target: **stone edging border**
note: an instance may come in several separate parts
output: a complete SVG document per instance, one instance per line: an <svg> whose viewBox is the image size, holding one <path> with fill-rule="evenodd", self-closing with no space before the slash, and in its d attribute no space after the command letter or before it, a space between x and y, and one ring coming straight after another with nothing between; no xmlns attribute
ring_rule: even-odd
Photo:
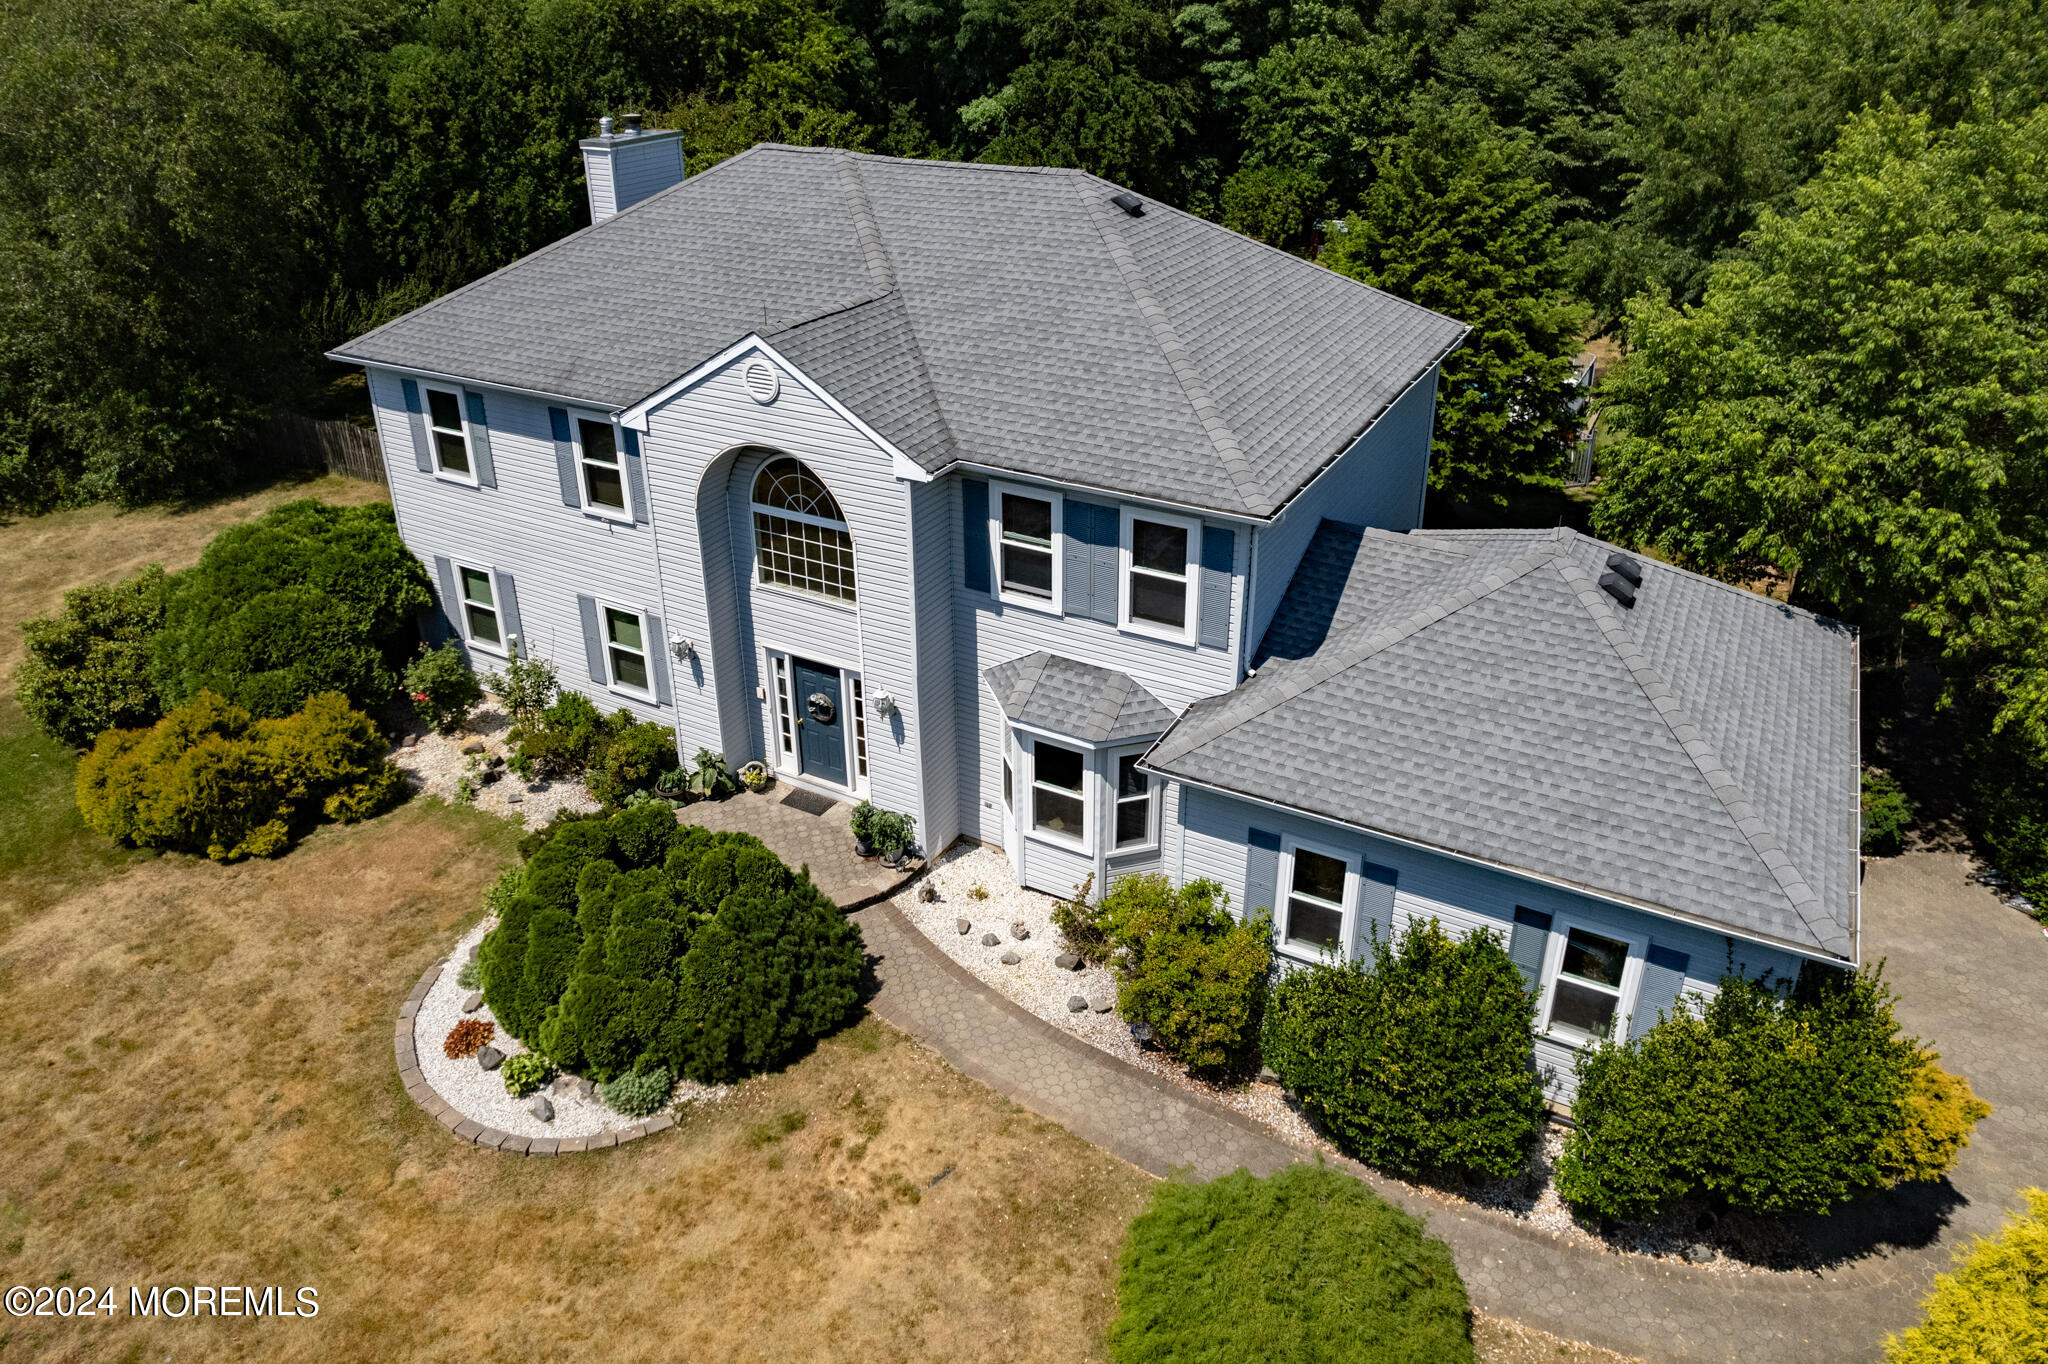
<svg viewBox="0 0 2048 1364"><path fill-rule="evenodd" d="M394 1048L400 1080L410 1098L457 1138L485 1149L537 1157L548 1157L614 1148L675 1126L674 1115L664 1112L624 1129L571 1138L533 1138L508 1134L469 1119L446 1102L431 1086L419 1068L413 1021L424 999L445 967L439 962L426 971L400 1008L394 1034Z"/></svg>

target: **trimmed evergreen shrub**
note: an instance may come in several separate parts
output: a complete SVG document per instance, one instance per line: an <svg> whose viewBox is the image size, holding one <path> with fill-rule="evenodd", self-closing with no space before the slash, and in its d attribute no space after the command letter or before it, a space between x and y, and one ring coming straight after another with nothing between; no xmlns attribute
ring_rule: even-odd
<svg viewBox="0 0 2048 1364"><path fill-rule="evenodd" d="M1270 921L1263 915L1242 922L1228 911L1229 897L1216 882L1198 879L1178 888L1162 874L1120 877L1091 918L1112 948L1121 1015L1150 1025L1160 1046L1194 1070L1216 1072L1244 1068L1256 1048L1272 956Z"/></svg>
<svg viewBox="0 0 2048 1364"><path fill-rule="evenodd" d="M1388 1205L1358 1180L1323 1166L1296 1165L1261 1180L1242 1170L1201 1185L1170 1181L1156 1187L1149 1209L1131 1225L1120 1260L1117 1316L1109 1331L1110 1354L1117 1364L1238 1364L1242 1361L1345 1361L1349 1364L1454 1364L1475 1359L1468 1297L1446 1244L1425 1234L1423 1221Z"/></svg>
<svg viewBox="0 0 2048 1364"><path fill-rule="evenodd" d="M373 724L336 693L315 694L299 713L283 719L258 719L210 692L202 692L147 730L107 730L80 764L76 779L78 806L89 827L132 845L200 852L221 861L277 853L320 815L347 823L378 813L403 795L401 775L385 760L386 745Z"/></svg>
<svg viewBox="0 0 2048 1364"><path fill-rule="evenodd" d="M1898 1035L1890 991L1875 968L1854 972L1808 969L1788 996L1761 982L1731 975L1700 1014L1680 1009L1635 1041L1601 1046L1581 1055L1573 1120L1557 1170L1558 1192L1575 1206L1604 1217L1640 1220L1687 1196L1705 1196L1739 1209L1769 1214L1823 1213L1898 1179L1939 1177L1981 1113L1942 1073L1933 1075L1916 1040Z"/></svg>
<svg viewBox="0 0 2048 1364"><path fill-rule="evenodd" d="M673 729L648 722L632 723L626 711L619 712L626 724L608 723L609 736L589 770L587 785L592 796L606 807L623 806L632 795L652 789L665 773L676 771L681 765Z"/></svg>
<svg viewBox="0 0 2048 1364"><path fill-rule="evenodd" d="M289 716L319 692L338 691L359 709L374 710L390 700L400 681L396 669L417 641L417 616L431 605L426 572L399 539L388 503L339 508L308 500L284 505L254 522L225 530L209 544L195 567L173 579L163 629L157 638L152 673L165 702L176 705L207 689L260 717Z"/></svg>
<svg viewBox="0 0 2048 1364"><path fill-rule="evenodd" d="M458 645L450 641L437 648L422 646L421 652L407 666L404 673L404 685L422 722L445 734L460 730L483 697L482 687Z"/></svg>
<svg viewBox="0 0 2048 1364"><path fill-rule="evenodd" d="M1434 921L1412 923L1394 944L1373 938L1371 959L1294 968L1276 986L1265 1025L1264 1057L1308 1110L1352 1154L1381 1168L1409 1172L1464 1170L1508 1178L1520 1171L1544 1117L1544 1091L1534 1063L1534 1001L1496 934L1479 932L1456 939Z"/></svg>
<svg viewBox="0 0 2048 1364"><path fill-rule="evenodd" d="M1972 1247L1956 1252L1954 1272L1938 1276L1923 1304L1923 1323L1887 1340L1885 1364L2027 1364L2048 1358L2048 1190L2025 1189L2028 1212L2012 1216L1995 1239L1978 1239Z"/></svg>
<svg viewBox="0 0 2048 1364"><path fill-rule="evenodd" d="M678 827L670 810L643 805L608 818L565 823L492 893L500 918L478 953L485 998L507 1031L567 1070L602 1080L655 1067L705 1080L725 1080L784 1060L806 1041L839 1027L858 1009L858 982L864 961L858 932L805 876L794 876L763 844L748 835Z"/></svg>
<svg viewBox="0 0 2048 1364"><path fill-rule="evenodd" d="M1915 821L1913 807L1896 779L1886 772L1865 768L1861 780L1861 828L1862 852L1878 856L1891 856L1903 851L1906 836Z"/></svg>
<svg viewBox="0 0 2048 1364"><path fill-rule="evenodd" d="M27 653L16 675L19 700L30 721L43 731L75 747L87 747L102 730L146 727L161 716L163 709L150 668L157 634L162 629L170 583L160 565L152 565L120 583L79 587L66 592L62 611L53 617L31 619L22 626Z"/></svg>

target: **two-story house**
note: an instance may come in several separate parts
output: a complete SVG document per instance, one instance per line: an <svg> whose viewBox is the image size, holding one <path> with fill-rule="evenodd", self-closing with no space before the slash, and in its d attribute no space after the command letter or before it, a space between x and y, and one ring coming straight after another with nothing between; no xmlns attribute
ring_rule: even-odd
<svg viewBox="0 0 2048 1364"><path fill-rule="evenodd" d="M334 356L366 368L401 534L433 572L445 631L486 664L514 637L598 701L674 727L680 748L768 762L790 782L912 813L933 852L964 836L1004 847L1021 882L1055 894L1137 870L1220 879L1240 908L1272 908L1283 956L1344 953L1418 915L1499 931L1542 990L1542 1026L1555 1060L1737 967L1753 971L1855 961L1856 775L1854 636L1782 606L1563 532L1419 533L1439 368L1464 326L1081 172L902 160L765 145L685 179L676 136L626 127L583 143L594 225L349 343Z"/></svg>

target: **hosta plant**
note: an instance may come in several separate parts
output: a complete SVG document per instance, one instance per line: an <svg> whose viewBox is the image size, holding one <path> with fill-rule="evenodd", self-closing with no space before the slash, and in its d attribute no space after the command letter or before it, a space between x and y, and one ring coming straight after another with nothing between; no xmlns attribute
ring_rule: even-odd
<svg viewBox="0 0 2048 1364"><path fill-rule="evenodd" d="M535 1092L551 1078L554 1068L545 1057L533 1052L526 1052L507 1058L502 1065L500 1071L506 1091L514 1097L523 1098Z"/></svg>

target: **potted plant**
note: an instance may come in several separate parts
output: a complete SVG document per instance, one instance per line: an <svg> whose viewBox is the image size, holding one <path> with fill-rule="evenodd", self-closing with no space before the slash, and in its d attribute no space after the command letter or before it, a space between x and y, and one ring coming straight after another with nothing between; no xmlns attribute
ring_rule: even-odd
<svg viewBox="0 0 2048 1364"><path fill-rule="evenodd" d="M914 847L915 818L907 814L885 810L878 811L873 822L871 837L881 853L884 864L894 869L903 866L909 859Z"/></svg>
<svg viewBox="0 0 2048 1364"><path fill-rule="evenodd" d="M700 748L696 755L696 769L688 779L688 790L695 799L718 799L731 793L735 788L733 775L723 756Z"/></svg>
<svg viewBox="0 0 2048 1364"><path fill-rule="evenodd" d="M874 837L875 820L882 812L869 801L863 800L854 806L849 817L857 856L867 860L877 855Z"/></svg>
<svg viewBox="0 0 2048 1364"><path fill-rule="evenodd" d="M741 768L738 774L740 782L748 791L757 793L767 789L772 779L772 774L765 764L759 761L750 761Z"/></svg>

